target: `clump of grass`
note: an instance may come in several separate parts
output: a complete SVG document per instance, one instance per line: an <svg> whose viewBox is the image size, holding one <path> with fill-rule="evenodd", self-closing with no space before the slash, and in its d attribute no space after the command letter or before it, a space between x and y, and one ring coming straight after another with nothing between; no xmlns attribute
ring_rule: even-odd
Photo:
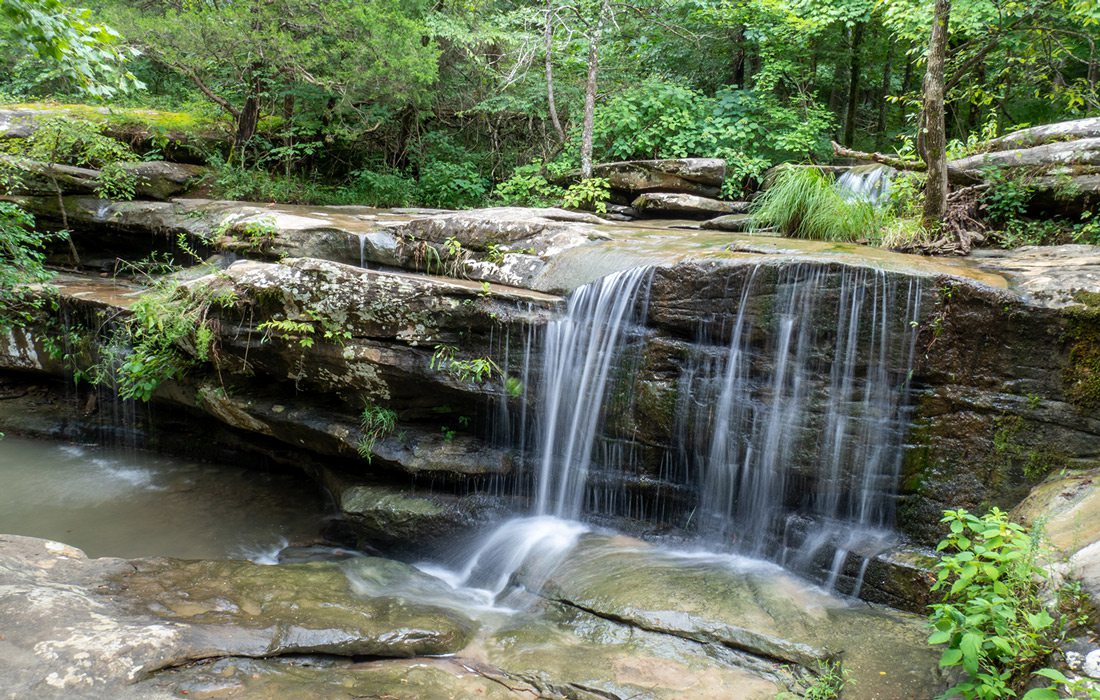
<svg viewBox="0 0 1100 700"><path fill-rule="evenodd" d="M849 241L878 240L886 215L867 200L858 199L848 200L837 190L831 177L814 168L786 168L778 174L775 181L754 203L752 213L754 225L761 228L773 227L787 237L834 241Z"/></svg>
<svg viewBox="0 0 1100 700"><path fill-rule="evenodd" d="M360 426L362 434L357 444L357 451L362 458L369 463L372 461L374 447L377 442L393 432L396 427L397 415L394 410L382 407L368 402L365 406L361 414Z"/></svg>

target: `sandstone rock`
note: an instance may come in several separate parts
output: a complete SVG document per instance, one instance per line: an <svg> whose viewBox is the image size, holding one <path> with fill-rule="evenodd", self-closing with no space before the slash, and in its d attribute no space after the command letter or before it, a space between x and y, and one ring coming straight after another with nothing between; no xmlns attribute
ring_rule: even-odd
<svg viewBox="0 0 1100 700"><path fill-rule="evenodd" d="M1033 147L1049 143L1100 137L1100 117L1087 118L1032 127L1012 132L986 142L983 148L988 151L999 151Z"/></svg>
<svg viewBox="0 0 1100 700"><path fill-rule="evenodd" d="M838 658L851 679L844 696L853 698L932 697L946 687L937 670L938 652L925 644L926 630L924 618L859 606L848 607L801 582L772 565L732 557L686 558L629 539L587 536L553 574L544 589L544 595L607 619L616 620L653 632L670 634L813 670L824 660Z"/></svg>
<svg viewBox="0 0 1100 700"><path fill-rule="evenodd" d="M742 213L743 214L731 214L720 216L705 221L700 225L704 229L736 232L751 233L753 228L751 215Z"/></svg>
<svg viewBox="0 0 1100 700"><path fill-rule="evenodd" d="M0 658L5 694L11 697L102 698L132 692L127 687L160 669L194 660L230 656L262 657L313 652L353 656L363 655L401 657L454 652L466 645L476 626L461 614L436 607L355 592L342 564L262 566L245 562L152 560L86 559L81 551L56 542L6 535L0 537L0 583L6 592L0 602L5 652ZM357 575L366 577L419 576L417 572L393 561L363 559L352 564Z"/></svg>
<svg viewBox="0 0 1100 700"><path fill-rule="evenodd" d="M745 214L748 210L748 202L730 202L687 194L653 192L643 194L633 201L632 207L646 214L666 216L711 217L718 215Z"/></svg>
<svg viewBox="0 0 1100 700"><path fill-rule="evenodd" d="M717 197L725 179L726 163L723 159L705 158L687 158L683 159L626 161L598 164L593 167L593 176L608 179L612 189L635 195L645 192L675 192L707 197Z"/></svg>
<svg viewBox="0 0 1100 700"><path fill-rule="evenodd" d="M12 195L56 196L55 182L64 194L93 194L100 186L100 170L55 164L1 155L0 160L19 170L22 175L21 181L9 190ZM139 199L146 198L158 200L164 200L190 189L207 171L199 166L155 161L124 163L119 166L134 177L134 196Z"/></svg>

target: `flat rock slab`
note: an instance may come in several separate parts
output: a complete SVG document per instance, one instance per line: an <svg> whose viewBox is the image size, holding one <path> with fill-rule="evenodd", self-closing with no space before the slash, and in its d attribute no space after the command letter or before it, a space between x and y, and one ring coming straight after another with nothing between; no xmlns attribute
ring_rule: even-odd
<svg viewBox="0 0 1100 700"><path fill-rule="evenodd" d="M590 536L582 540L568 559L553 573L544 590L547 597L606 619L624 622L640 628L709 644L771 662L816 672L821 662L838 658L853 678L845 698L883 698L934 697L946 687L937 667L938 652L926 645L926 623L920 616L849 604L793 577L776 565L730 556L695 557L675 555L628 538Z"/></svg>
<svg viewBox="0 0 1100 700"><path fill-rule="evenodd" d="M985 249L974 251L968 260L980 269L1002 275L1010 282L1011 288L1027 301L1040 306L1061 307L1076 303L1075 294L1080 291L1093 292L1100 291L1100 246L1082 245L1061 245L1057 246L1027 246L1010 250Z"/></svg>
<svg viewBox="0 0 1100 700"><path fill-rule="evenodd" d="M367 596L353 586L347 566L355 577L377 580L423 576L405 565L376 558L338 564L322 563L268 566L236 561L125 560L109 558L89 560L80 550L52 541L8 535L0 536L0 651L0 674L4 698L113 698L129 685L161 669L200 659L227 656L265 657L302 653L404 657L455 652L465 646L477 626L455 611L387 596Z"/></svg>

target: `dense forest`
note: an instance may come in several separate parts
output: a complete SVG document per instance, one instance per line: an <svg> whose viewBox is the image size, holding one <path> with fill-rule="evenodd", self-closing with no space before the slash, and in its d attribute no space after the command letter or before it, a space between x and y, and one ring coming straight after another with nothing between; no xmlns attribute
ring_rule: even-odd
<svg viewBox="0 0 1100 700"><path fill-rule="evenodd" d="M733 198L756 185L767 168L779 162L818 162L832 158L831 139L851 148L914 155L935 3L919 0L685 0L426 3L421 0L309 2L298 0L93 2L85 12L67 9L61 3L4 0L0 95L4 102L110 100L112 107L151 107L179 114L163 128L218 131L229 145L206 158L219 166L218 183L223 196L247 199L465 207L502 199L536 204L556 196L546 178L581 166L583 161L700 156L726 158L729 168L724 195ZM950 4L944 73L945 132L949 157L1014 128L1088 116L1100 111L1100 57L1096 48L1100 8L1091 0L1045 0L1029 3L994 0L960 0ZM63 19L75 37L70 46L35 41L56 34Z"/></svg>

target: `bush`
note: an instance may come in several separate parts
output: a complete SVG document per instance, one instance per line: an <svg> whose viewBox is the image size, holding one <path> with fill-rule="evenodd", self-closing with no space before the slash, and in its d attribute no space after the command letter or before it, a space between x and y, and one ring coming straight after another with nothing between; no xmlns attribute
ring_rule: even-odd
<svg viewBox="0 0 1100 700"><path fill-rule="evenodd" d="M946 552L936 567L936 582L931 590L944 592L941 602L931 605L930 621L935 630L927 640L932 645L946 645L939 660L942 667L961 667L967 679L946 691L942 698L958 697L986 700L1015 697L1033 673L1051 680L1052 687L1030 690L1023 700L1046 700L1060 697L1053 687L1075 685L1054 669L1040 669L1067 627L1065 616L1053 617L1044 606L1040 595L1048 581L1038 542L1022 526L1008 521L1007 514L995 508L981 518L963 509L945 512L942 522L948 525L949 533L936 549Z"/></svg>
<svg viewBox="0 0 1100 700"><path fill-rule="evenodd" d="M418 190L420 202L425 205L451 209L468 208L482 204L488 193L490 183L482 177L474 165L467 162L456 162L439 161L427 163L421 167Z"/></svg>
<svg viewBox="0 0 1100 700"><path fill-rule="evenodd" d="M879 239L886 215L869 202L861 199L848 200L835 188L833 178L814 168L786 168L778 173L774 183L754 201L752 211L754 226L774 226L783 234L791 237L838 241L855 241L863 239Z"/></svg>

